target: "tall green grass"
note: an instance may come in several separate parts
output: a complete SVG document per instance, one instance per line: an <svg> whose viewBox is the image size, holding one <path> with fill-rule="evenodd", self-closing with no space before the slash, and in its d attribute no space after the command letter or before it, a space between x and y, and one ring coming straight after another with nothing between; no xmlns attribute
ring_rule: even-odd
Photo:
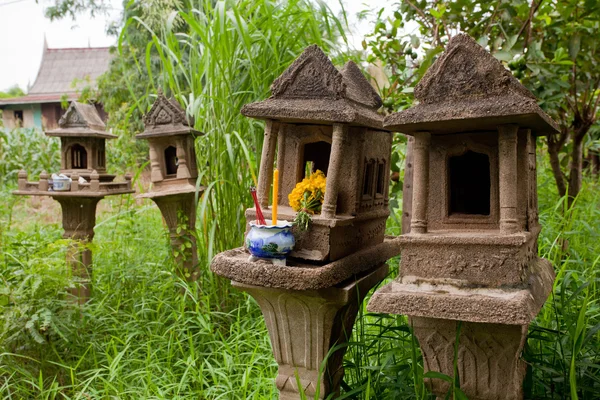
<svg viewBox="0 0 600 400"><path fill-rule="evenodd" d="M344 41L344 22L301 0L283 2L241 0L237 2L198 1L192 9L178 13L185 23L156 32L146 54L159 54L161 73L149 82L148 97L135 100L145 112L159 87L178 98L196 120L196 127L207 134L196 141L202 183L208 190L199 200L198 226L200 261L203 267L201 287L179 280L169 254L167 231L156 207L148 201L140 202L128 195L103 199L94 241L93 298L80 309L67 300L65 287L78 284L68 274L63 263L65 246L58 217L53 224L42 223L49 215L36 215L23 200L15 201L5 181L0 182L0 398L15 399L276 399L277 393L273 380L277 372L264 322L255 301L243 294L229 289L229 283L216 278L208 269L208 262L215 253L241 244L248 187L255 180L263 129L261 123L244 118L238 113L243 104L268 97L268 86L306 46L315 42L336 57L339 43ZM553 293L532 325L524 357L529 366L525 386L527 399L595 399L600 391L600 322L598 280L600 246L598 182L588 177L574 207L566 211L564 199L558 199L543 150L539 165L540 254L552 262L558 274ZM364 309L364 302L349 342L337 344L347 347L341 399L432 399L424 386L422 362L418 345L404 316L370 315ZM41 142L34 136L22 136L18 147L1 148L0 169L5 176L12 176L25 165L32 172L36 154L47 150L48 142ZM388 227L390 234L399 234L399 218L391 218ZM399 139L394 147L395 159L401 164L403 145ZM389 280L397 274L398 260L392 260ZM47 168L52 169L59 156L53 155ZM149 58L141 58L139 66L146 69ZM120 37L121 46L127 45L127 36ZM394 191L396 201L402 193Z"/></svg>
<svg viewBox="0 0 600 400"><path fill-rule="evenodd" d="M199 202L198 239L199 261L206 265L216 253L242 244L245 223L244 212L251 202L247 192L250 184L256 185L258 160L262 146L264 123L243 117L240 113L242 105L267 98L270 85L308 45L315 43L334 56L339 42L345 41L345 26L325 5L318 6L307 0L291 0L281 1L259 0L224 1L201 0L191 3L189 8L174 13L160 32L152 31L150 26L138 18L131 19L127 24L138 24L152 34L152 42L148 43L144 59L138 60L138 65L150 74L147 98L138 100L137 105L144 113L158 90L174 95L186 108L187 113L196 119L196 128L206 134L195 142L201 174L199 182L207 188ZM160 69L159 77L151 75L154 68L152 54L158 54ZM119 42L121 50L127 43L126 28ZM226 297L228 285L219 292ZM172 23L176 18L180 23Z"/></svg>

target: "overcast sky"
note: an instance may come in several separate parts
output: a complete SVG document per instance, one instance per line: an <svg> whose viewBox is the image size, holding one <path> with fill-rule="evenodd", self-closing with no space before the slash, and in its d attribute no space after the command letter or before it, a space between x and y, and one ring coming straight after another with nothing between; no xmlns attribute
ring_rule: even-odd
<svg viewBox="0 0 600 400"><path fill-rule="evenodd" d="M5 90L16 84L25 89L34 82L40 64L43 48L44 34L50 48L79 47L94 47L109 46L115 44L115 38L107 36L105 32L108 23L119 19L122 9L122 0L107 0L112 5L108 16L97 16L93 19L88 15L80 15L75 22L68 19L51 23L44 15L44 6L48 4L50 0L39 0L39 4L32 0L0 0L0 91ZM356 19L356 14L367 7L381 7L397 3L397 0L370 0L366 6L363 0L344 0L345 7L354 30L353 41L356 46L360 46L364 33L369 32L371 28L367 22L358 23ZM334 10L339 11L338 0L326 0Z"/></svg>

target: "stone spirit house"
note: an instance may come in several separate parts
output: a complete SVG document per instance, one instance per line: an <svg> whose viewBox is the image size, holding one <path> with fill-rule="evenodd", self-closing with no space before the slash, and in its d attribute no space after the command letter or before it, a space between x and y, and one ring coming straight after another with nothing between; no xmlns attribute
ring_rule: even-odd
<svg viewBox="0 0 600 400"><path fill-rule="evenodd" d="M195 229L197 198L204 192L204 187L195 185L198 175L196 162L195 139L204 134L193 129L193 121L188 121L185 112L175 99L168 99L160 92L149 112L144 116L145 131L137 135L137 139L149 140L152 190L138 197L152 199L158 206L169 228L172 247L180 254L176 257L180 269L179 274L187 280L196 281L201 273L198 267L196 238L193 233Z"/></svg>
<svg viewBox="0 0 600 400"><path fill-rule="evenodd" d="M244 247L217 254L211 264L212 271L231 280L233 286L252 295L260 306L266 322L279 371L275 382L282 400L302 399L297 377L306 398L314 398L319 387L319 399L338 392L344 371L342 365L345 347L328 354L333 347L348 340L358 311L367 292L388 274L387 260L398 253L397 246L390 240L384 238L385 222L388 216L387 198L392 134L383 128L383 117L376 112L382 102L355 64L349 62L339 72L318 46L311 46L272 84L272 97L261 102L247 105L241 110L244 115L267 120L259 176L258 195L266 219L270 218L269 195L275 161L280 172L279 219L293 220L296 214L289 206L287 196L304 177L306 163L323 171L327 177L325 196L321 214L315 216L307 232L296 232L296 247L287 260L287 266L276 265L262 260L251 262ZM247 223L256 219L256 209L246 211ZM325 372L319 370L327 357Z"/></svg>
<svg viewBox="0 0 600 400"><path fill-rule="evenodd" d="M456 335L459 328L458 369L462 389L470 399L521 399L525 365L520 358L529 325L544 303L552 288L555 273L549 261L537 257L538 224L536 165L536 136L556 133L557 125L537 106L535 97L495 59L467 35L458 35L450 41L445 51L431 67L414 90L419 104L385 118L385 126L414 137L414 166L411 231L399 238L402 253L399 278L374 293L368 307L369 311L408 315L423 352L425 369L453 376L454 348ZM443 396L449 388L448 382L432 378L430 386L436 395Z"/></svg>
<svg viewBox="0 0 600 400"><path fill-rule="evenodd" d="M389 215L388 192L392 133L383 129L382 116L377 113L382 101L357 66L349 61L339 72L321 49L315 45L310 47L271 85L272 95L269 99L244 106L242 112L245 116L266 120L265 140L261 160L258 196L266 218L270 218L269 193L275 159L280 172L279 219L293 221L295 213L288 204L288 195L305 176L306 164L311 162L315 169L324 172L327 178L325 197L321 214L313 216L311 228L307 233L296 232L296 245L291 257L320 262L335 261L356 251L382 242L384 238L385 224ZM256 219L255 209L249 209L246 214L247 223Z"/></svg>

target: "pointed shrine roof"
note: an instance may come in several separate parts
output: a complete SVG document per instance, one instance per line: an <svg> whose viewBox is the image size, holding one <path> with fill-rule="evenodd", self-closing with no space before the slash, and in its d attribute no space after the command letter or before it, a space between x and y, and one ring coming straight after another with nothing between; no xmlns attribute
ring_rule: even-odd
<svg viewBox="0 0 600 400"><path fill-rule="evenodd" d="M117 138L118 137L106 131L106 127L94 105L86 104L73 101L65 113L58 122L59 128L45 132L47 136L56 137L93 137L109 139Z"/></svg>
<svg viewBox="0 0 600 400"><path fill-rule="evenodd" d="M467 35L461 34L452 38L441 56L430 68L415 88L415 98L420 102L409 109L395 113L385 118L384 126L408 134L420 131L428 131L434 134L454 133L478 130L495 130L499 124L516 124L524 128L530 128L536 134L549 134L558 131L558 125L537 105L535 96L527 89L496 59Z"/></svg>
<svg viewBox="0 0 600 400"><path fill-rule="evenodd" d="M188 121L186 114L178 102L174 99L168 99L161 93L159 93L149 112L144 117L145 131L135 136L141 139L159 137L163 137L179 135L191 135L195 136L202 135L202 133L193 129L193 122Z"/></svg>
<svg viewBox="0 0 600 400"><path fill-rule="evenodd" d="M274 81L271 87L271 97L263 101L245 105L242 109L242 114L248 117L263 119L272 119L286 122L327 124L340 123L383 129L383 118L377 111L382 105L381 99L356 65L350 61L339 72L322 50L316 45L311 45L299 56L281 76Z"/></svg>

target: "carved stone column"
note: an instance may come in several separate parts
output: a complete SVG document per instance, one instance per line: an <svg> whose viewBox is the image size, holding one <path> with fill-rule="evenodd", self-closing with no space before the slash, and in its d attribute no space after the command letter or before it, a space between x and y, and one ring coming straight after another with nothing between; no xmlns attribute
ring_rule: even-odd
<svg viewBox="0 0 600 400"><path fill-rule="evenodd" d="M157 150L154 143L149 143L149 151L151 166L151 182L161 182L164 178L162 173L160 161Z"/></svg>
<svg viewBox="0 0 600 400"><path fill-rule="evenodd" d="M454 360L456 337L459 331L459 339L457 355L457 365L461 391L466 393L470 400L515 400L523 398L522 384L526 370L526 365L520 358L526 339L528 326L485 323L462 322L458 332L458 321L432 318L412 317L410 320L422 351L424 363L424 372L433 371L439 372L450 377L454 377ZM440 399L444 398L450 387L448 382L440 379L427 379L426 382L432 392Z"/></svg>
<svg viewBox="0 0 600 400"><path fill-rule="evenodd" d="M322 209L321 216L325 218L334 218L336 213L338 191L341 184L341 178L343 171L341 170L342 162L342 158L344 155L344 146L348 139L349 126L341 124L334 124L333 127L332 146L327 178L325 195Z"/></svg>
<svg viewBox="0 0 600 400"><path fill-rule="evenodd" d="M267 120L265 126L264 141L261 158L257 193L260 204L262 208L267 209L269 205L269 196L270 186L273 179L273 167L275 158L278 134L280 123L271 120Z"/></svg>
<svg viewBox="0 0 600 400"><path fill-rule="evenodd" d="M429 176L429 150L431 137L429 132L418 132L414 135L415 139L413 146L414 167L413 174L413 186L412 209L413 214L411 219L410 232L422 234L427 232L427 218L428 198Z"/></svg>
<svg viewBox="0 0 600 400"><path fill-rule="evenodd" d="M499 137L499 180L500 224L500 229L502 233L510 234L519 231L517 215L517 139L518 125L503 125L498 127ZM523 173L528 173L524 170Z"/></svg>
<svg viewBox="0 0 600 400"><path fill-rule="evenodd" d="M178 161L177 176L178 179L188 179L192 177L188 167L188 162L186 158L187 156L185 149L185 142L184 138L178 137L176 140L176 153Z"/></svg>
<svg viewBox="0 0 600 400"><path fill-rule="evenodd" d="M173 194L166 196L155 196L151 198L158 206L167 224L169 230L172 249L176 262L180 269L178 272L180 276L189 281L196 281L200 274L198 263L196 238L194 234L195 230L196 210L196 206L195 192ZM176 231L181 228L179 232Z"/></svg>
<svg viewBox="0 0 600 400"><path fill-rule="evenodd" d="M93 241L94 233L96 206L103 197L57 197L53 198L58 201L61 206L62 212L62 219L64 231L63 238L74 240L67 251L67 264L72 272L73 276L80 278L81 282L79 286L68 291L76 298L78 303L83 304L89 300L91 293L91 280L92 272L91 268L92 258L92 251L86 246Z"/></svg>
<svg viewBox="0 0 600 400"><path fill-rule="evenodd" d="M337 395L344 372L342 365L343 358L346 348L341 348L329 355L324 372L319 369L332 348L349 340L358 310L367 292L387 275L388 268L387 264L383 264L362 277L328 288L316 290L293 290L270 288L240 283L233 281L233 286L250 294L258 303L263 313L270 336L274 356L279 366L278 375L275 382L280 394L279 400L297 400L301 399L296 376L297 374L305 396L310 399L315 398L317 385L319 388L319 399L323 399L332 393Z"/></svg>

